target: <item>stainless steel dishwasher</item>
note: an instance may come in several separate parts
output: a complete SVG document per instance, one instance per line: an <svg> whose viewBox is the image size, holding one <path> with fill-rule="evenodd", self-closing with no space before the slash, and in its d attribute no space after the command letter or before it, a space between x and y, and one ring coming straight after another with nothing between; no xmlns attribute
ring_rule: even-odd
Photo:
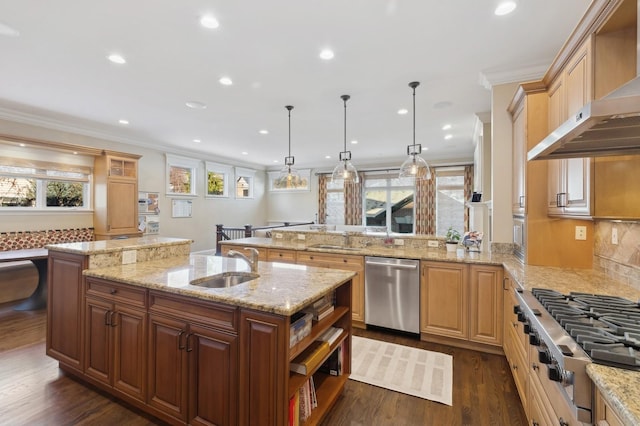
<svg viewBox="0 0 640 426"><path fill-rule="evenodd" d="M365 324L374 325L419 334L420 314L419 260L375 257L365 257Z"/></svg>

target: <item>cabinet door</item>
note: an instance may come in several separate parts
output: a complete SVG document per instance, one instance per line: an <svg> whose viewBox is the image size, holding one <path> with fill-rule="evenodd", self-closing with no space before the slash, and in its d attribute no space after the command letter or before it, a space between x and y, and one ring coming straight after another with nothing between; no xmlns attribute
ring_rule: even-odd
<svg viewBox="0 0 640 426"><path fill-rule="evenodd" d="M119 180L111 179L107 184L107 197L108 221L107 230L111 233L133 233L137 232L138 219L137 212L137 182L128 180Z"/></svg>
<svg viewBox="0 0 640 426"><path fill-rule="evenodd" d="M237 424L238 396L238 347L237 336L217 331L204 326L191 324L187 340L187 346L186 350L189 354L189 425L233 425Z"/></svg>
<svg viewBox="0 0 640 426"><path fill-rule="evenodd" d="M50 251L49 256L48 271L47 332L47 355L80 372L84 369L84 337L83 333L84 323L84 280L82 271L88 267L87 256Z"/></svg>
<svg viewBox="0 0 640 426"><path fill-rule="evenodd" d="M85 374L104 383L111 385L111 367L112 363L111 336L111 324L114 314L112 303L96 298L86 297L86 328L85 345L86 347Z"/></svg>
<svg viewBox="0 0 640 426"><path fill-rule="evenodd" d="M577 113L580 109L593 99L593 64L591 50L592 41L590 37L578 50L568 63L564 71L564 79L566 87L566 105L567 117L571 117Z"/></svg>
<svg viewBox="0 0 640 426"><path fill-rule="evenodd" d="M480 265L470 265L470 271L469 296L470 304L470 328L469 339L473 341L493 345L501 346L503 339L503 323L502 319L503 305L503 293L502 284L503 268L498 266Z"/></svg>
<svg viewBox="0 0 640 426"><path fill-rule="evenodd" d="M462 264L431 262L423 262L422 266L421 287L421 332L426 333L462 339L468 339L468 312L467 265Z"/></svg>
<svg viewBox="0 0 640 426"><path fill-rule="evenodd" d="M565 213L573 215L591 215L591 194L593 190L591 183L591 166L592 162L590 158L573 158L564 160L566 165L565 177L566 187L566 200Z"/></svg>
<svg viewBox="0 0 640 426"><path fill-rule="evenodd" d="M527 152L525 128L525 119L526 115L525 108L525 101L524 99L514 112L512 133L513 141L512 162L513 172L512 201L512 212L515 214L524 214L526 201L525 186L526 156Z"/></svg>
<svg viewBox="0 0 640 426"><path fill-rule="evenodd" d="M146 401L146 374L145 367L147 359L147 335L146 331L147 315L145 311L115 304L115 314L111 319L111 327L113 331L113 386L117 389L142 401Z"/></svg>
<svg viewBox="0 0 640 426"><path fill-rule="evenodd" d="M152 407L183 421L187 420L187 366L186 341L188 326L186 322L150 313L149 320L148 374L149 380L149 391L148 404Z"/></svg>
<svg viewBox="0 0 640 426"><path fill-rule="evenodd" d="M563 177L564 177L563 170L564 160L550 160L547 162L548 172L548 214L553 215L562 213L562 207L563 199L561 199L564 186ZM548 119L548 129L554 130L567 119L566 111L564 81L562 74L550 85L548 93L549 100Z"/></svg>

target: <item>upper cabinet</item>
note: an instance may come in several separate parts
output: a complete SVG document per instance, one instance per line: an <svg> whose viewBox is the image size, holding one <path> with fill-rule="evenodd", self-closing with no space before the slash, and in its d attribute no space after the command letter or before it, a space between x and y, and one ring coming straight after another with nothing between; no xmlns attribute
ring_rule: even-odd
<svg viewBox="0 0 640 426"><path fill-rule="evenodd" d="M548 160L548 199L547 206L549 215L560 216L591 217L592 213L593 185L592 160L588 158ZM555 129L593 99L593 37L589 37L569 60L564 68L550 85L548 91L549 112L548 125L550 130Z"/></svg>
<svg viewBox="0 0 640 426"><path fill-rule="evenodd" d="M94 181L94 225L96 239L108 239L131 236L140 236L142 232L138 231L138 162L139 156L114 155L106 153L95 158Z"/></svg>

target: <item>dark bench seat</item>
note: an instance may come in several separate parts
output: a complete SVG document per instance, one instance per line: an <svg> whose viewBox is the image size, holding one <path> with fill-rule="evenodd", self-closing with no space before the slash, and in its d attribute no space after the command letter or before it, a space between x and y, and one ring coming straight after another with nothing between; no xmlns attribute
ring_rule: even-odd
<svg viewBox="0 0 640 426"><path fill-rule="evenodd" d="M0 262L32 261L38 272L38 284L32 295L26 300L14 308L17 310L33 310L44 309L46 306L46 298L47 290L46 286L47 274L48 250L44 248L36 248L32 249L27 249L0 251Z"/></svg>

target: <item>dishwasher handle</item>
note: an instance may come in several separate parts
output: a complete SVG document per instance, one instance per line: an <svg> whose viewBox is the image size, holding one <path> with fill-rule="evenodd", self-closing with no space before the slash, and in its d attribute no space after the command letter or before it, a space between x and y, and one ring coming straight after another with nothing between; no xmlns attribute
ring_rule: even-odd
<svg viewBox="0 0 640 426"><path fill-rule="evenodd" d="M397 269L415 269L419 266L416 264L409 265L405 264L399 264L380 262L366 260L368 261L364 262L368 265L372 265L390 267Z"/></svg>

